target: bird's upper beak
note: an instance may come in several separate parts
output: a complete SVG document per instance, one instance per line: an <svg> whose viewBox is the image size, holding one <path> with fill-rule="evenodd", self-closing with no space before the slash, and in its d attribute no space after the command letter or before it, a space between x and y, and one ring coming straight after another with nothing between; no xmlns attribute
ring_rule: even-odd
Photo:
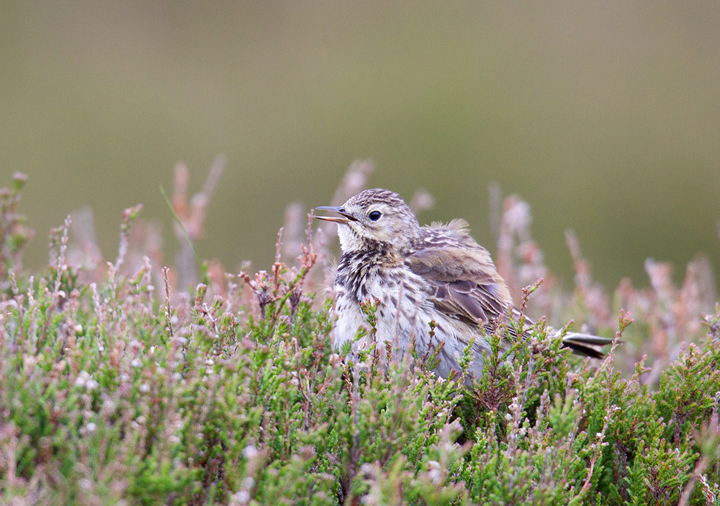
<svg viewBox="0 0 720 506"><path fill-rule="evenodd" d="M317 210L330 211L338 214L342 216L315 216L315 218L326 221L335 222L341 224L347 224L351 221L357 221L359 220L346 212L342 207L324 206L320 206L316 208Z"/></svg>

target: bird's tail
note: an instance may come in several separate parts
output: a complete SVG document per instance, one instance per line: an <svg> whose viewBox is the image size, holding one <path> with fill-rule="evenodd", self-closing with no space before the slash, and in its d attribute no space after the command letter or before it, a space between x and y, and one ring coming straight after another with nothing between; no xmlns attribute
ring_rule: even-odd
<svg viewBox="0 0 720 506"><path fill-rule="evenodd" d="M586 334L570 332L563 337L562 345L571 349L575 354L600 359L604 358L605 354L594 347L599 346L604 346L612 344L613 339Z"/></svg>

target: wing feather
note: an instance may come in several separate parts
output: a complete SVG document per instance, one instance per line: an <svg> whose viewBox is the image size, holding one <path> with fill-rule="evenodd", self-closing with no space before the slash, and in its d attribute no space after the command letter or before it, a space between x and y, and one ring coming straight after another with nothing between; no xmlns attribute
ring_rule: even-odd
<svg viewBox="0 0 720 506"><path fill-rule="evenodd" d="M487 251L482 248L454 247L445 246L422 249L408 257L408 265L413 272L427 281L434 291L431 299L438 310L474 326L486 325L493 318L503 315L511 301L509 292L502 278L498 275Z"/></svg>
<svg viewBox="0 0 720 506"><path fill-rule="evenodd" d="M437 310L476 329L485 328L488 332L492 331L492 319L506 319L510 310L516 318L520 313L512 306L512 299L506 284L497 271L487 250L478 245L466 232L464 221L445 226L435 225L426 229L425 247L416 251L406 259L406 263L413 272L423 278L431 288L432 292L430 299ZM563 345L578 354L600 359L605 355L592 347L611 344L611 339L584 334L570 333L563 339ZM512 329L508 328L508 338L511 342L516 337Z"/></svg>

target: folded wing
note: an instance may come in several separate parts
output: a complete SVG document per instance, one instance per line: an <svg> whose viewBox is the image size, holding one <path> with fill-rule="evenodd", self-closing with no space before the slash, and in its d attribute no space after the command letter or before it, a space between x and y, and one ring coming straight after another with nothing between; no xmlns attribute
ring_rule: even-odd
<svg viewBox="0 0 720 506"><path fill-rule="evenodd" d="M505 319L511 310L519 318L519 312L512 307L512 300L506 284L497 272L488 252L478 245L476 249L465 243L454 246L446 244L419 250L407 258L407 264L412 271L427 281L432 291L430 298L437 310L470 326L470 330L484 327L491 332L491 319ZM612 339L577 333L568 333L563 339L563 345L578 354L595 358L602 358L604 354L592 347L612 344Z"/></svg>

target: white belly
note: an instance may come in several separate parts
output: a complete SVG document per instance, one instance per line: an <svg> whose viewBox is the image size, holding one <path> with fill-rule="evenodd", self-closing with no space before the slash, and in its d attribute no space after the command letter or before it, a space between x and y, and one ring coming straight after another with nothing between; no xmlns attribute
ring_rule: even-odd
<svg viewBox="0 0 720 506"><path fill-rule="evenodd" d="M398 358L411 351L410 347L415 343L415 349L419 357L429 356L442 343L440 362L435 372L442 377L447 377L451 370L459 370L458 360L462 355L467 342L467 330L462 323L436 311L431 301L416 292L412 293L397 283L379 283L376 276L369 278L365 285L367 292L367 300L379 300L376 311L376 341L384 352L386 341L391 344L394 357ZM335 347L339 352L348 342L352 344L352 351L355 353L370 346L370 327L357 299L339 286L335 304L336 316L334 342ZM471 369L480 375L483 365L482 355L475 357ZM488 345L477 335L475 349L478 350ZM436 322L435 335L431 337L431 321ZM358 339L358 331L361 327L365 329L364 336Z"/></svg>

